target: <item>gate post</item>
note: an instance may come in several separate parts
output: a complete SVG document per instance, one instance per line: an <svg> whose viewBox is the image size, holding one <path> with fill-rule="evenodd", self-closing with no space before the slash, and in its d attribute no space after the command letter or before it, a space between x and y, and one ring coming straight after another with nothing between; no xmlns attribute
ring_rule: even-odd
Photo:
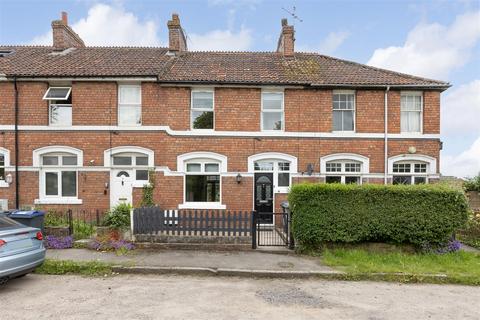
<svg viewBox="0 0 480 320"><path fill-rule="evenodd" d="M289 241L289 246L288 244L289 249L293 250L295 249L295 245L294 240L292 229L292 218L293 212L289 210L288 211L288 217L287 222L288 220L288 229L289 235L288 233Z"/></svg>
<svg viewBox="0 0 480 320"><path fill-rule="evenodd" d="M252 211L252 220L251 229L252 245L252 249L256 249L257 247L257 213L256 211Z"/></svg>
<svg viewBox="0 0 480 320"><path fill-rule="evenodd" d="M73 236L74 231L73 220L73 216L72 209L68 209L67 212L68 221L69 229L69 235L72 236Z"/></svg>

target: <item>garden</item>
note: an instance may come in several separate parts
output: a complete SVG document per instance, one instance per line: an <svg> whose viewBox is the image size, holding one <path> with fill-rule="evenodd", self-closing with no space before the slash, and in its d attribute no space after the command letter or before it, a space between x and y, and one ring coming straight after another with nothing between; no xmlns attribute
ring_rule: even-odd
<svg viewBox="0 0 480 320"><path fill-rule="evenodd" d="M467 197L463 191L443 184L407 186L399 185L352 185L330 184L304 184L293 186L289 196L290 205L293 211L293 233L299 252L320 257L322 263L349 274L353 278L374 278L381 274L383 278L393 277L397 281L422 281L427 277L435 276L434 282L458 283L480 285L480 257L478 253L460 251L461 241L473 245L479 238L478 219L469 208Z"/></svg>
<svg viewBox="0 0 480 320"><path fill-rule="evenodd" d="M128 231L130 227L130 216L131 206L127 204L121 204L102 214L97 211L91 212L83 210L81 211L60 211L50 210L46 212L44 223L46 232L45 243L46 247L50 249L64 249L76 247L83 247L94 250L101 251L113 251L119 254L125 254L134 249L134 244L127 240L129 237L125 235Z"/></svg>

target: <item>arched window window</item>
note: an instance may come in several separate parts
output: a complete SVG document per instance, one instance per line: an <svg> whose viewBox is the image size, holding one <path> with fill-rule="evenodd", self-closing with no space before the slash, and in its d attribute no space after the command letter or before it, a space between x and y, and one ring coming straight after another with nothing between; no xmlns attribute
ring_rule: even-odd
<svg viewBox="0 0 480 320"><path fill-rule="evenodd" d="M428 176L431 174L435 174L436 168L436 160L432 157L421 155L398 155L400 156L395 156L388 159L388 171L391 176L392 174L392 184L421 184L428 183Z"/></svg>
<svg viewBox="0 0 480 320"><path fill-rule="evenodd" d="M194 152L178 156L177 161L177 171L185 173L184 188L184 204L180 205L180 208L199 208L223 209L226 207L221 204L221 172L227 172L227 158L219 154L208 152Z"/></svg>
<svg viewBox="0 0 480 320"><path fill-rule="evenodd" d="M361 184L363 175L369 172L369 158L355 154L333 154L331 155L325 156L320 159L320 163L321 173L325 175L325 183Z"/></svg>
<svg viewBox="0 0 480 320"><path fill-rule="evenodd" d="M33 165L40 168L40 184L39 188L41 197L34 202L38 204L61 204L65 203L78 204L82 202L78 198L78 167L81 167L83 162L83 152L75 148L63 146L51 146L34 150L33 155Z"/></svg>
<svg viewBox="0 0 480 320"><path fill-rule="evenodd" d="M109 149L104 151L104 165L113 169L126 169L133 170L132 175L136 181L148 181L149 168L154 168L154 153L152 150L145 148L133 146L122 146Z"/></svg>
<svg viewBox="0 0 480 320"><path fill-rule="evenodd" d="M274 193L286 193L291 185L291 177L292 173L297 173L297 158L287 154L272 152L268 152L250 156L248 159L248 172L268 172L273 173L273 177Z"/></svg>

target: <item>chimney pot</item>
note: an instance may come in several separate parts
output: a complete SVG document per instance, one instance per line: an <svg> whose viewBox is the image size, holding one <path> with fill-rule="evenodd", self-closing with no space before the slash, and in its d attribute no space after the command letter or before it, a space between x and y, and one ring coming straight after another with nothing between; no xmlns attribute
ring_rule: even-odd
<svg viewBox="0 0 480 320"><path fill-rule="evenodd" d="M61 19L64 25L68 25L68 13L64 11L62 11L61 14Z"/></svg>

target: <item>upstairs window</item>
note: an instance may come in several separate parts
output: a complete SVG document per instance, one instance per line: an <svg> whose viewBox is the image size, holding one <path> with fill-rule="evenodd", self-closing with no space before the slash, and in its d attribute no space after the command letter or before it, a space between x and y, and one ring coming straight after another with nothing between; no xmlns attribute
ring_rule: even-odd
<svg viewBox="0 0 480 320"><path fill-rule="evenodd" d="M262 111L261 128L263 131L284 130L284 96L283 92L262 92Z"/></svg>
<svg viewBox="0 0 480 320"><path fill-rule="evenodd" d="M123 126L137 126L141 125L142 120L141 103L141 85L119 85L118 90L118 125Z"/></svg>
<svg viewBox="0 0 480 320"><path fill-rule="evenodd" d="M71 87L50 87L44 95L43 99L49 101L49 125L54 126L72 126L72 106L71 91Z"/></svg>
<svg viewBox="0 0 480 320"><path fill-rule="evenodd" d="M191 129L214 129L214 94L213 90L193 90L191 97Z"/></svg>
<svg viewBox="0 0 480 320"><path fill-rule="evenodd" d="M410 93L406 92L401 94L401 132L409 132L420 133L422 128L422 119L423 101L421 92L416 92Z"/></svg>
<svg viewBox="0 0 480 320"><path fill-rule="evenodd" d="M333 98L333 114L332 118L333 126L333 131L354 131L355 125L355 96L354 92L344 92L334 91Z"/></svg>

